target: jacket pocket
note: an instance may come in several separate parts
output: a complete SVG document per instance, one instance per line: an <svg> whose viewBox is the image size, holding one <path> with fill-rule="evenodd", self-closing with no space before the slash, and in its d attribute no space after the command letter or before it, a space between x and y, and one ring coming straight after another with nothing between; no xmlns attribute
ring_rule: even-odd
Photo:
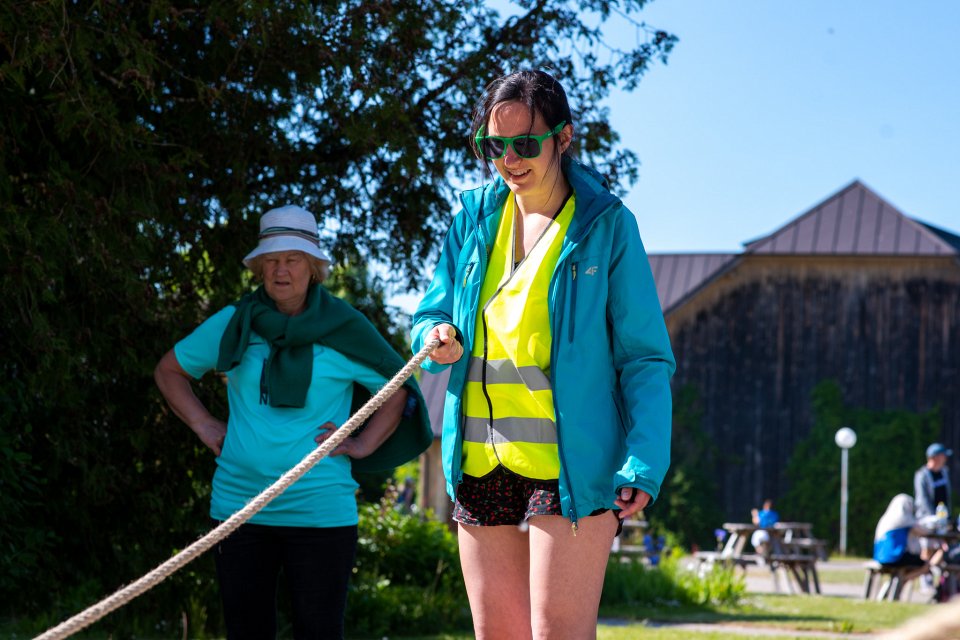
<svg viewBox="0 0 960 640"><path fill-rule="evenodd" d="M465 260L457 264L453 279L455 298L455 308L459 308L459 302L464 296L468 296L468 292L480 285L471 278L478 267L478 260L474 258L471 260Z"/></svg>
<svg viewBox="0 0 960 640"><path fill-rule="evenodd" d="M464 265L462 269L458 269L458 271L463 273L461 288L466 288L468 280L472 272L477 265L477 261L472 261Z"/></svg>
<svg viewBox="0 0 960 640"><path fill-rule="evenodd" d="M574 340L577 310L578 268L579 262L574 261L571 265L571 297L568 330L568 342L572 343Z"/></svg>

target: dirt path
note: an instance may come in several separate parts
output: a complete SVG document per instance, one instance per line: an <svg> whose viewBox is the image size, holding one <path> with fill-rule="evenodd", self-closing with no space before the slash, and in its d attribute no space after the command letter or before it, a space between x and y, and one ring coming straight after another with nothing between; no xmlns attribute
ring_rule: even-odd
<svg viewBox="0 0 960 640"><path fill-rule="evenodd" d="M681 623L677 624L665 623L649 623L646 626L676 630L679 638L684 636L678 634L684 631L735 634L749 636L758 636L800 638L841 639L876 638L874 634L828 632L826 631L796 630L771 627L725 624Z"/></svg>

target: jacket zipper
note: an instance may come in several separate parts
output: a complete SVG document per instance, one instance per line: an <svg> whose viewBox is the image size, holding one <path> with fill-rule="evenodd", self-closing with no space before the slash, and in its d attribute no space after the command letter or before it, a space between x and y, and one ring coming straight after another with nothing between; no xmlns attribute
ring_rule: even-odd
<svg viewBox="0 0 960 640"><path fill-rule="evenodd" d="M576 315L577 295L577 274L578 262L573 262L571 266L572 282L572 287L571 316L568 334L568 341L572 343L574 339Z"/></svg>
<svg viewBox="0 0 960 640"><path fill-rule="evenodd" d="M566 476L570 501L569 517L571 521L572 531L575 536L578 531L578 517L575 504L575 498L572 484L569 477L562 444L561 424L559 414L556 410L556 395L554 395L554 403L557 420L558 451L561 463L561 472ZM578 262L571 262L572 292L571 312L576 310L577 275ZM565 260L568 255L574 251L579 242L571 241L572 247L566 251L562 251L558 261L558 266ZM551 365L555 372L558 361L556 357L557 353L557 344L555 340L551 349ZM575 325L575 315L573 312L568 333L569 343L573 341ZM591 228L600 215L606 215L606 210L596 216L590 224ZM586 228L579 234L578 238L584 237L590 228ZM551 317L555 319L554 308L550 306ZM552 335L557 335L555 331ZM551 378L556 379L555 375Z"/></svg>
<svg viewBox="0 0 960 640"><path fill-rule="evenodd" d="M554 387L554 404L556 419L558 450L561 466L561 472L566 478L570 500L570 508L567 515L571 521L571 527L573 535L577 535L579 527L573 487L570 478L564 452L560 415L556 405L556 390ZM551 366L553 370L551 377L555 380L555 375L557 364L558 341L554 339L551 349ZM574 262L571 266L572 281L574 286L574 301L575 297L576 276L578 263ZM550 306L551 314L553 335L557 336L555 324L556 315L554 312L555 306ZM569 338L572 343L573 333L572 327L569 332ZM564 261L562 256L557 263Z"/></svg>
<svg viewBox="0 0 960 640"><path fill-rule="evenodd" d="M462 288L466 288L467 280L475 265L475 263L471 263L467 265L463 279Z"/></svg>
<svg viewBox="0 0 960 640"><path fill-rule="evenodd" d="M570 507L568 516L571 521L571 527L574 536L576 536L578 531L578 517L576 509L573 488L571 483L565 458L562 437L561 424L559 412L556 412L556 400L554 400L555 412L557 416L556 424L558 448L558 455L560 459L561 467L561 471L566 477L570 499Z"/></svg>

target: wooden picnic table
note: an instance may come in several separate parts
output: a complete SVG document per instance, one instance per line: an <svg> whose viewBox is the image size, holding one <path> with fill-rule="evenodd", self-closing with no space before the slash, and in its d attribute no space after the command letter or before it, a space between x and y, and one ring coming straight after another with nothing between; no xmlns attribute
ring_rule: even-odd
<svg viewBox="0 0 960 640"><path fill-rule="evenodd" d="M800 522L778 522L773 525L774 529L783 531L786 537L812 537L812 523Z"/></svg>
<svg viewBox="0 0 960 640"><path fill-rule="evenodd" d="M802 593L820 593L819 578L816 569L816 561L820 557L817 550L823 541L810 542L812 527L809 523L790 523L784 522L765 529L753 523L723 523L723 528L728 534L723 547L719 552L698 552L695 557L703 564L721 563L745 568L750 565L769 566L778 589L780 584L776 579L776 570L783 568L788 576L788 587L791 575ZM771 535L767 554L747 553L747 544L754 532L763 529Z"/></svg>
<svg viewBox="0 0 960 640"><path fill-rule="evenodd" d="M780 544L782 552L811 555L820 560L826 560L828 556L827 544L825 540L814 538L812 534L812 524L801 522L779 522L774 525L774 530L782 531L783 535Z"/></svg>
<svg viewBox="0 0 960 640"><path fill-rule="evenodd" d="M933 530L924 533L919 537L922 537L939 540L946 543L951 546L959 542L960 542L960 531L953 529L942 532L938 532Z"/></svg>

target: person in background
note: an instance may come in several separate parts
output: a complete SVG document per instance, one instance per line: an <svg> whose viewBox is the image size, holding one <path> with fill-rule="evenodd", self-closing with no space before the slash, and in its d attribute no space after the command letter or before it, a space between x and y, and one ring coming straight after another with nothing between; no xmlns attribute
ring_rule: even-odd
<svg viewBox="0 0 960 640"><path fill-rule="evenodd" d="M949 471L946 464L953 451L948 449L941 443L933 443L926 448L926 463L915 472L914 481L915 517L920 520L937 514L937 507L941 504L945 505L947 517L952 513L952 495ZM927 560L940 545L939 541L926 538L921 538L921 557Z"/></svg>
<svg viewBox="0 0 960 640"><path fill-rule="evenodd" d="M658 566L660 561L661 555L665 548L665 537L652 531L647 533L643 537L643 543L650 566Z"/></svg>
<svg viewBox="0 0 960 640"><path fill-rule="evenodd" d="M773 508L773 500L768 498L762 503L762 509L755 508L751 510L752 523L761 528L753 532L751 536L751 543L758 553L764 556L768 555L770 551L770 533L765 530L774 526L779 520L779 515Z"/></svg>
<svg viewBox="0 0 960 640"><path fill-rule="evenodd" d="M939 565L943 557L943 549L937 549L927 561L919 555L919 536L927 531L920 526L914 512L914 499L906 494L898 494L891 501L878 522L875 532L873 559L887 567L913 567L904 577L904 582L929 573L931 565Z"/></svg>
<svg viewBox="0 0 960 640"><path fill-rule="evenodd" d="M364 316L321 286L330 260L320 251L317 224L313 214L295 205L269 210L260 220L259 244L243 261L262 284L257 290L213 314L163 356L155 370L156 383L173 412L190 427L217 458L209 513L216 523L223 522L300 461L349 417L356 384L367 394L380 388L405 363ZM264 639L276 637L276 591L281 574L288 583L292 607L292 636L298 639L342 639L348 581L356 555L358 514L352 468L387 469L417 456L433 441L424 403L416 383L411 379L375 412L357 436L348 439L218 545L214 553L229 639ZM213 369L225 374L229 414L226 421L212 415L194 394L191 382Z"/></svg>
<svg viewBox="0 0 960 640"><path fill-rule="evenodd" d="M441 343L425 367L435 373L451 364L442 435L443 468L454 509L463 571L477 639L594 638L600 596L610 549L622 519L635 515L656 498L669 463L671 424L670 380L675 363L650 268L633 214L611 193L604 178L572 157L575 123L564 89L555 78L541 71L522 71L499 78L487 86L476 107L471 127L473 153L494 165L499 176L491 183L463 193L432 280L413 318L413 351L435 337Z"/></svg>

